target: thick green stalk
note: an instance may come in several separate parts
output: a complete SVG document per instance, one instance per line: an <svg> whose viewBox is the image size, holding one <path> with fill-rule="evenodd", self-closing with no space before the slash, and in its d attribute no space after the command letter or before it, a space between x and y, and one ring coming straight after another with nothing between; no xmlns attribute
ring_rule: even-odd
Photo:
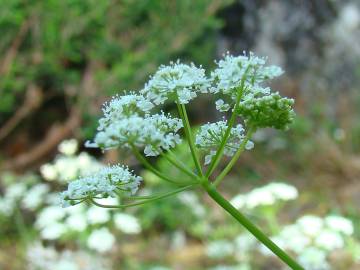
<svg viewBox="0 0 360 270"><path fill-rule="evenodd" d="M179 114L182 120L185 132L188 142L190 149L194 162L194 163L199 175L201 176L203 175L202 170L198 156L195 145L193 136L187 114L186 110L185 105L181 104L178 102L176 102L178 108Z"/></svg>
<svg viewBox="0 0 360 270"><path fill-rule="evenodd" d="M230 161L224 169L216 178L214 182L214 183L215 186L220 185L219 184L229 172L235 164L238 159L243 151L244 151L247 143L256 129L252 127L250 127L248 131L239 148Z"/></svg>
<svg viewBox="0 0 360 270"><path fill-rule="evenodd" d="M290 267L295 270L306 270L302 267L285 252L272 241L256 226L247 218L241 213L232 205L218 192L214 186L210 184L205 180L202 184L205 189L211 198L215 201L226 211L232 216L241 224L251 233L263 244L268 248L279 258Z"/></svg>

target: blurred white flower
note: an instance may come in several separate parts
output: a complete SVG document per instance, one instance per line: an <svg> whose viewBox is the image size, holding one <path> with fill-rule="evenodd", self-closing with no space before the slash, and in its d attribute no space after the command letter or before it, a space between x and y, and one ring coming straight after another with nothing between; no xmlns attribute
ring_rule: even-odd
<svg viewBox="0 0 360 270"><path fill-rule="evenodd" d="M44 201L45 195L49 192L50 188L47 184L37 184L30 188L26 193L21 202L23 207L30 210L34 210L40 206Z"/></svg>
<svg viewBox="0 0 360 270"><path fill-rule="evenodd" d="M40 232L41 238L47 240L55 240L61 237L67 230L65 225L61 223L54 222L50 224L49 224L43 228Z"/></svg>
<svg viewBox="0 0 360 270"><path fill-rule="evenodd" d="M109 211L109 209L107 209L95 206L91 206L87 211L87 220L88 220L90 224L100 224L105 223L109 221L111 217Z"/></svg>
<svg viewBox="0 0 360 270"><path fill-rule="evenodd" d="M35 222L36 227L40 228L41 229L47 227L47 226L60 221L65 217L66 213L60 206L54 205L53 206L49 206L41 210L37 217L36 224Z"/></svg>
<svg viewBox="0 0 360 270"><path fill-rule="evenodd" d="M310 270L326 270L330 269L330 265L328 263L326 259L327 255L326 252L320 249L313 247L309 247L305 249L301 251L301 253L297 258L299 262L305 269Z"/></svg>
<svg viewBox="0 0 360 270"><path fill-rule="evenodd" d="M54 166L50 164L45 164L40 167L40 172L41 174L44 178L45 179L49 181L53 181L57 179L58 173L55 167L56 166Z"/></svg>
<svg viewBox="0 0 360 270"><path fill-rule="evenodd" d="M87 225L85 213L75 213L68 216L65 221L66 226L71 230L78 231L84 231L87 227Z"/></svg>
<svg viewBox="0 0 360 270"><path fill-rule="evenodd" d="M321 231L319 235L316 236L315 240L315 244L319 247L330 251L343 248L345 243L343 238L340 233L328 229L324 229L326 230Z"/></svg>
<svg viewBox="0 0 360 270"><path fill-rule="evenodd" d="M40 243L33 243L27 247L26 254L27 266L26 270L110 270L108 261L101 257L81 251L66 250L59 252L53 247L49 246L45 247Z"/></svg>
<svg viewBox="0 0 360 270"><path fill-rule="evenodd" d="M322 231L324 224L324 222L322 218L316 216L310 215L305 215L298 219L296 222L301 228L302 231L306 234L313 237L317 235Z"/></svg>
<svg viewBox="0 0 360 270"><path fill-rule="evenodd" d="M87 246L91 249L95 250L100 253L104 253L110 250L113 246L115 242L115 238L113 234L106 228L100 228L102 229L95 230L91 233L87 241Z"/></svg>
<svg viewBox="0 0 360 270"><path fill-rule="evenodd" d="M331 229L345 234L348 235L352 235L354 231L354 229L352 221L343 217L339 216L332 215L326 217L325 220L326 225Z"/></svg>
<svg viewBox="0 0 360 270"><path fill-rule="evenodd" d="M221 259L232 255L234 251L234 246L232 242L224 240L218 240L209 243L206 248L206 252L207 256L208 256L215 259Z"/></svg>
<svg viewBox="0 0 360 270"><path fill-rule="evenodd" d="M122 213L118 213L114 215L114 221L116 228L127 234L137 234L141 232L141 226L137 218L128 214Z"/></svg>
<svg viewBox="0 0 360 270"><path fill-rule="evenodd" d="M71 139L61 142L58 146L58 151L63 154L68 155L74 155L76 152L78 148L78 144L76 139Z"/></svg>
<svg viewBox="0 0 360 270"><path fill-rule="evenodd" d="M239 194L234 197L230 202L232 203L234 207L239 208L243 208L243 207L251 209L260 206L274 205L276 202L280 200L284 201L293 200L298 197L298 193L297 189L293 186L283 183L277 182L273 182L269 184L262 187L256 188L245 194Z"/></svg>

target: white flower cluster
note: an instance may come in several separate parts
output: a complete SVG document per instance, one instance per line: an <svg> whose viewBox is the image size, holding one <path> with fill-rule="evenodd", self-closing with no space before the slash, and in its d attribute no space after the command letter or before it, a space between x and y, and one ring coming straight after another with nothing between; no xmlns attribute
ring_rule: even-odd
<svg viewBox="0 0 360 270"><path fill-rule="evenodd" d="M109 231L108 227L113 223L118 230L126 234L137 234L141 232L141 227L137 218L131 215L123 213L114 213L111 210L94 206L88 208L81 204L66 209L62 208L56 204L50 204L50 205L42 209L37 216L35 224L35 228L39 230L41 239L54 241L63 237L63 236L81 233L83 238L87 238L87 247L98 252L106 252L113 248L115 236ZM116 204L118 199L112 198L96 200L104 204ZM103 239L102 241L98 241L99 237ZM100 225L100 229L95 230L92 228L99 228Z"/></svg>
<svg viewBox="0 0 360 270"><path fill-rule="evenodd" d="M129 94L121 96L117 96L111 99L111 101L104 104L103 111L104 116L99 120L99 125L98 130L101 131L106 129L113 122L122 120L124 118L129 117L135 115L142 116L150 111L154 106L152 103L143 96L130 92Z"/></svg>
<svg viewBox="0 0 360 270"><path fill-rule="evenodd" d="M209 123L201 126L196 136L195 144L198 148L209 152L209 154L205 156L205 165L210 163L212 158L216 154L216 150L219 146L224 137L226 131L228 127L226 121L219 121L214 123ZM228 137L228 139L224 149L224 155L232 157L240 146L244 138L244 130L241 124L239 124L232 128ZM254 144L250 141L248 141L245 147L248 150L252 149Z"/></svg>
<svg viewBox="0 0 360 270"><path fill-rule="evenodd" d="M237 92L242 85L249 89L254 86L259 87L259 84L268 79L271 79L280 76L283 72L281 68L277 66L265 66L266 62L266 58L257 57L253 53L249 53L249 55L243 55L235 57L227 53L224 58L217 63L217 67L211 74L211 79L214 84L210 91L216 94L220 92L225 95L229 96L236 100Z"/></svg>
<svg viewBox="0 0 360 270"><path fill-rule="evenodd" d="M281 75L283 72L278 66L266 66L266 59L255 56L252 52L248 55L243 55L235 57L228 54L221 60L217 64L218 67L211 73L212 86L210 92L217 94L218 92L226 98L231 100L227 103L222 99L216 101L216 107L220 112L228 111L234 103L238 96L240 97L239 109L235 112L244 119L247 124L258 127L273 127L279 129L286 129L293 120L294 114L292 107L295 100L281 97L278 92L272 93L269 87L262 86L263 82Z"/></svg>
<svg viewBox="0 0 360 270"><path fill-rule="evenodd" d="M172 118L168 115L162 114L147 115L143 117L135 115L129 117L125 117L120 120L113 121L102 131L98 132L94 140L96 145L105 149L120 147L131 148L131 146L140 147L138 148L144 147L144 153L148 156L155 156L160 154L163 150L167 150L174 147L181 142L180 136L176 133L182 126L181 120L177 118Z"/></svg>
<svg viewBox="0 0 360 270"><path fill-rule="evenodd" d="M40 168L40 172L44 179L50 181L54 181L67 182L76 178L83 175L95 172L104 166L94 158L84 151L77 155L72 150L70 153L68 148L66 153L58 155L52 163L43 164ZM64 149L64 143L68 143L65 141L59 145L59 150L61 145Z"/></svg>
<svg viewBox="0 0 360 270"><path fill-rule="evenodd" d="M150 79L141 92L143 94L157 105L162 104L169 99L173 101L179 100L179 104L187 104L191 100L195 98L199 92L206 93L211 85L205 75L205 70L200 67L198 68L193 64L189 65L183 64L178 61L175 63L171 63L167 66L162 65L154 75Z"/></svg>
<svg viewBox="0 0 360 270"><path fill-rule="evenodd" d="M285 183L277 182L273 182L269 184L262 187L256 188L245 194L241 194L237 195L230 201L233 206L237 208L246 208L250 209L262 206L272 205L279 201L284 201L293 200L298 197L298 193L297 189L293 186L289 185Z"/></svg>
<svg viewBox="0 0 360 270"><path fill-rule="evenodd" d="M104 198L109 196L114 197L116 196L116 192L123 192L133 194L136 192L142 180L140 176L135 175L126 167L118 165L114 165L112 166L106 167L100 170L96 173L90 176L82 177L69 183L67 190L61 193L62 203L63 207L69 206L78 201L88 198L92 198L99 197Z"/></svg>
<svg viewBox="0 0 360 270"><path fill-rule="evenodd" d="M354 230L352 222L344 217L332 215L322 218L311 215L306 215L297 220L295 224L285 226L278 235L272 237L273 241L282 248L291 251L297 254L299 263L307 269L314 270L323 270L330 269L328 258L331 252L344 248L348 239L352 235ZM260 250L263 254L271 256L272 254L263 245Z"/></svg>
<svg viewBox="0 0 360 270"><path fill-rule="evenodd" d="M46 247L39 243L34 243L28 247L26 252L27 268L29 270L80 270L84 269L89 270L110 270L110 262L100 256L94 256L94 254L90 254L83 251L66 250L59 252L53 247Z"/></svg>

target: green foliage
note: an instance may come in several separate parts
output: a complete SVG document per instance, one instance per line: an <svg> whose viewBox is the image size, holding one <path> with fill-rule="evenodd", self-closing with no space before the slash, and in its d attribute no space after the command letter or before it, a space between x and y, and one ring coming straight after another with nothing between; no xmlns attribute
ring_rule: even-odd
<svg viewBox="0 0 360 270"><path fill-rule="evenodd" d="M36 85L45 93L45 97L64 96L66 105L81 104L88 115L89 101L116 93L121 89L139 89L150 73L161 63L176 60L179 56L199 60L208 59L206 64L210 64L208 55L213 53L214 49L213 45L214 31L221 23L214 16L216 11L231 1L204 0L196 1L185 0L171 1L136 1L132 0L120 1L71 0L61 1L51 0L41 1L37 0L27 4L19 0L1 1L0 20L0 31L2 35L0 43L0 74L2 78L0 85L0 113L11 114L23 101L25 92L30 85ZM5 64L5 59L13 53L11 59ZM1 122L6 117L0 117Z"/></svg>

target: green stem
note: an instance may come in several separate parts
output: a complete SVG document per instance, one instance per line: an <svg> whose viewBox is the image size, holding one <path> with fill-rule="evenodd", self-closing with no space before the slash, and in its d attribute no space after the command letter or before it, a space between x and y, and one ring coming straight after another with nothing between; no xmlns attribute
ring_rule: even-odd
<svg viewBox="0 0 360 270"><path fill-rule="evenodd" d="M181 171L186 174L192 178L197 178L198 176L191 171L182 163L176 159L170 151L166 152L168 153L161 153L162 158L163 157L177 168Z"/></svg>
<svg viewBox="0 0 360 270"><path fill-rule="evenodd" d="M134 145L132 148L134 154L139 161L150 171L162 179L168 182L173 184L182 186L187 184L189 183L181 183L177 181L175 181L171 179L161 172L152 166L141 154Z"/></svg>
<svg viewBox="0 0 360 270"><path fill-rule="evenodd" d="M212 159L207 171L206 172L206 178L209 178L210 176L216 168L220 161L227 142L227 140L231 132L232 127L234 126L236 118L236 112L238 108L242 94L242 89L241 89L238 94L232 114L228 122L228 126L226 130L219 147L216 152L215 156Z"/></svg>
<svg viewBox="0 0 360 270"><path fill-rule="evenodd" d="M145 204L152 202L168 197L186 190L196 186L196 184L192 184L169 192L152 198L150 199L146 199L139 202L132 203L119 205L106 205L99 203L92 199L90 199L90 202L97 206L104 208L112 208L110 209L118 208L122 209L125 208L142 205Z"/></svg>
<svg viewBox="0 0 360 270"><path fill-rule="evenodd" d="M227 201L220 193L218 193L215 187L206 181L202 184L205 189L211 198L215 201L226 211L232 216L251 233L263 244L268 248L279 258L290 267L295 270L304 270L304 268L302 267L285 252L272 241L256 226L248 219Z"/></svg>
<svg viewBox="0 0 360 270"><path fill-rule="evenodd" d="M182 120L185 132L188 142L192 156L193 160L199 175L201 176L203 175L202 170L198 156L195 145L191 129L186 110L186 108L184 104L180 104L179 101L176 102L179 113L179 114Z"/></svg>
<svg viewBox="0 0 360 270"><path fill-rule="evenodd" d="M219 184L229 172L235 164L238 159L243 151L245 150L246 145L254 132L255 132L256 129L252 127L250 127L248 131L239 148L232 158L228 164L224 169L216 178L214 182L214 186L218 186Z"/></svg>

